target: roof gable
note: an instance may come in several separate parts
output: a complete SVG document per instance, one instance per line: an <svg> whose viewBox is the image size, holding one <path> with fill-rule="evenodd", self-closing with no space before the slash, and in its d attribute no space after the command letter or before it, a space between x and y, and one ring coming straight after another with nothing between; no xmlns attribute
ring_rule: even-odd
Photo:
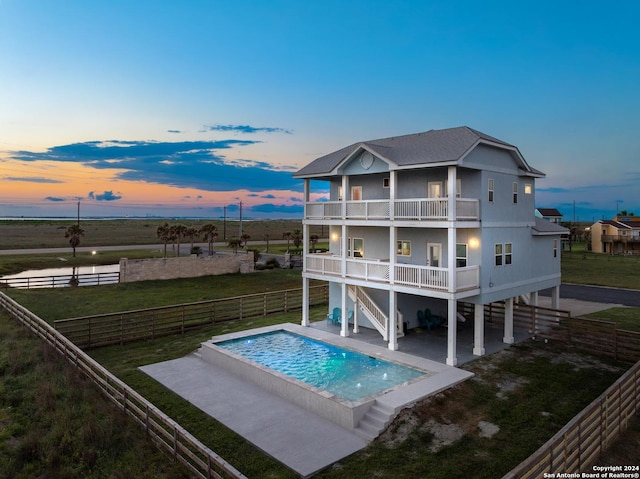
<svg viewBox="0 0 640 479"><path fill-rule="evenodd" d="M512 154L523 170L535 176L544 176L541 172L530 167L526 162L516 147L508 143L465 126L440 130L430 130L426 132L367 141L353 144L317 159L310 163L294 174L295 177L308 177L332 175L337 175L339 168L364 149L389 163L392 168L399 169L423 165L428 166L451 165L459 164L465 156L479 144L486 144L507 150Z"/></svg>

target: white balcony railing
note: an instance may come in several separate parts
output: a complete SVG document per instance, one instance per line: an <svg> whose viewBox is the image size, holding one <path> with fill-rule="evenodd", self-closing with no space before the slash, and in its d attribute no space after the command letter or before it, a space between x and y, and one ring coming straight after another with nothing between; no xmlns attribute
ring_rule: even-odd
<svg viewBox="0 0 640 479"><path fill-rule="evenodd" d="M395 283L420 289L429 289L443 291L447 291L449 286L449 271L445 268L405 264L395 264ZM386 261L349 258L346 261L346 277L384 283L389 282L390 274L390 263ZM324 254L308 254L305 263L305 272L314 273L330 276L341 276L341 257L327 253ZM456 289L460 291L479 287L479 271L480 267L476 265L456 269Z"/></svg>
<svg viewBox="0 0 640 479"><path fill-rule="evenodd" d="M393 202L393 209L395 220L446 220L448 216L448 198L423 198L421 199L400 199ZM366 201L346 201L346 219L387 220L391 218L391 200L370 200ZM342 202L338 201L328 202L310 202L306 204L306 219L342 219ZM479 200L473 199L456 198L457 220L479 220Z"/></svg>

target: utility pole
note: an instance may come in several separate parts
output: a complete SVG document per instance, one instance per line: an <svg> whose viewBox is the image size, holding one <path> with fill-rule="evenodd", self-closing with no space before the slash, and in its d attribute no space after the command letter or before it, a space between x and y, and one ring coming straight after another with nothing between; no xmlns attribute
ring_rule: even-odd
<svg viewBox="0 0 640 479"><path fill-rule="evenodd" d="M242 201L240 201L239 204L239 218L240 222L239 229L239 238L241 238L243 233L242 232Z"/></svg>
<svg viewBox="0 0 640 479"><path fill-rule="evenodd" d="M77 225L79 228L80 224L80 201L78 201L77 204Z"/></svg>

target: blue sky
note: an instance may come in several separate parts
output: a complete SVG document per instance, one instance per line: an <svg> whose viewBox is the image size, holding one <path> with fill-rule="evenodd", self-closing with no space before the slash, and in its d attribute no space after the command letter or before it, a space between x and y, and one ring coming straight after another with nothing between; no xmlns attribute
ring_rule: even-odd
<svg viewBox="0 0 640 479"><path fill-rule="evenodd" d="M0 216L75 215L78 200L85 215L221 216L225 205L230 213L243 201L243 215L258 217L302 217L301 183L291 180L291 173L314 159L356 141L466 125L518 146L528 163L548 175L537 183L537 206L559 208L567 218L588 221L612 217L618 209L639 213L640 151L636 138L640 129L640 35L637 26L640 3L626 0L609 4L587 1L485 2L411 1L300 1L0 0Z"/></svg>

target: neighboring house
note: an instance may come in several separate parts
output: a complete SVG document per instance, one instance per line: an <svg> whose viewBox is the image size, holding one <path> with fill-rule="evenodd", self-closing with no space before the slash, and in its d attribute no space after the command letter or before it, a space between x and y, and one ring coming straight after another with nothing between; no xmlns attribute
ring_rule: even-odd
<svg viewBox="0 0 640 479"><path fill-rule="evenodd" d="M535 305L539 290L552 288L552 304L557 308L560 282L560 237L567 229L535 217L535 178L545 177L543 173L529 166L516 147L468 127L460 127L356 143L317 159L293 175L304 180L304 237L308 238L311 224L329 227L329 253L310 253L308 241L304 242L303 296L303 325L309 325L308 296L310 279L329 281L330 312L339 307L342 317L341 336L349 336L347 317L353 315L354 333L361 327L377 328L392 350L398 349L405 328L420 327L417 311L426 309L447 319L447 364L456 365L458 302L473 303L474 355L484 355L484 305L504 299L506 306L504 342L513 343L513 302L524 295ZM318 180L330 193L329 201L311 191Z"/></svg>
<svg viewBox="0 0 640 479"><path fill-rule="evenodd" d="M617 216L612 220L601 220L593 224L590 229L591 233L591 245L592 251L598 253L621 254L640 254L640 219L633 216Z"/></svg>
<svg viewBox="0 0 640 479"><path fill-rule="evenodd" d="M535 212L537 217L544 219L553 223L561 223L563 216L561 212L554 208L537 208Z"/></svg>

